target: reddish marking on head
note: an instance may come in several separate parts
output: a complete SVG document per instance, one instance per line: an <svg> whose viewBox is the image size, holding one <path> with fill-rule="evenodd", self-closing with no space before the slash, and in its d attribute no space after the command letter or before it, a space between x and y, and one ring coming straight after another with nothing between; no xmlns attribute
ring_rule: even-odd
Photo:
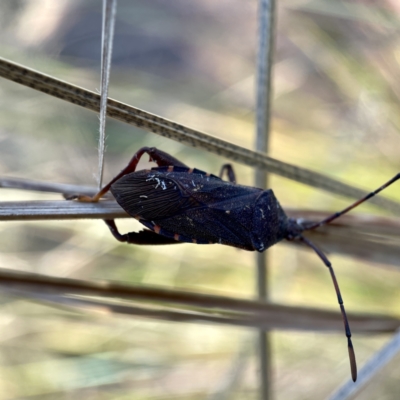
<svg viewBox="0 0 400 400"><path fill-rule="evenodd" d="M208 177L212 175L210 173L206 173L207 178Z"/></svg>
<svg viewBox="0 0 400 400"><path fill-rule="evenodd" d="M174 168L174 167L172 164L170 167L169 165L167 172L173 172Z"/></svg>
<svg viewBox="0 0 400 400"><path fill-rule="evenodd" d="M157 225L154 225L154 232L158 234L160 233L161 229L161 227Z"/></svg>
<svg viewBox="0 0 400 400"><path fill-rule="evenodd" d="M179 241L180 237L180 235L178 234L174 234L174 240Z"/></svg>
<svg viewBox="0 0 400 400"><path fill-rule="evenodd" d="M190 174L194 172L192 171L195 169L191 168L186 172Z"/></svg>
<svg viewBox="0 0 400 400"><path fill-rule="evenodd" d="M135 219L140 220L142 217L139 215L135 215L134 217Z"/></svg>

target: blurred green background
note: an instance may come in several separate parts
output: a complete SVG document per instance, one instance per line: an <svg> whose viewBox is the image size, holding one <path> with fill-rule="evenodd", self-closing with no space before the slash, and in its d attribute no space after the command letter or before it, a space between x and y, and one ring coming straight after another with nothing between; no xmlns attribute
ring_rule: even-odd
<svg viewBox="0 0 400 400"><path fill-rule="evenodd" d="M278 2L272 129L270 156L326 174L365 189L374 189L400 170L399 104L400 38L400 3L395 1L283 0ZM53 308L4 295L0 296L0 399L212 399L236 361L243 369L227 399L257 399L257 366L252 345L255 334L251 330L199 324L178 324L117 316L89 314ZM119 0L109 96L248 148L254 147L254 81L257 38L257 2L253 0L168 0ZM5 222L0 224L0 267L86 280L108 280L248 298L255 297L254 254L228 247L183 245L157 248L123 245L114 240L102 221ZM94 184L97 165L98 117L93 113L1 78L0 83L0 174L6 176L69 183ZM92 90L99 89L100 74L101 0L2 0L0 4L0 56ZM323 399L350 375L344 335L314 333L276 332L272 334L274 399ZM330 276L314 253L281 243L269 250L271 300L282 303L338 310ZM397 269L331 254L348 312L364 311L400 314L400 276ZM159 147L190 165L216 174L226 160L112 120L108 120L105 181L110 180L142 145ZM316 210L335 210L348 204L347 200L271 175L270 184L283 206ZM400 387L399 355L370 384L358 399L398 399ZM362 365L390 336L354 336L358 364ZM1 189L0 200L55 199L59 196ZM254 170L242 165L235 165L239 182L252 185ZM130 219L119 222L122 231L138 229L140 224ZM399 184L385 191L387 196L400 201ZM378 208L366 205L354 212L383 214Z"/></svg>

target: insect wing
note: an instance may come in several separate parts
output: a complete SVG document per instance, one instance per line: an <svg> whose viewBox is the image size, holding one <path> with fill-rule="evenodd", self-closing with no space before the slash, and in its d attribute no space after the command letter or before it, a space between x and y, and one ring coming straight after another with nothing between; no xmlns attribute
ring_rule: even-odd
<svg viewBox="0 0 400 400"><path fill-rule="evenodd" d="M112 185L111 190L117 201L129 214L139 219L146 226L151 229L158 225L159 234L174 238L180 236L180 241L202 243L220 243L250 250L254 250L251 238L251 233L254 209L253 204L263 190L229 183L214 176L209 176L202 173L190 173L183 171L168 172L161 169L134 172L125 176Z"/></svg>
<svg viewBox="0 0 400 400"><path fill-rule="evenodd" d="M249 250L254 250L251 240L251 232L249 231L250 225L245 225L232 214L228 215L224 211L207 208L188 209L185 213L167 221L160 221L161 225L170 230L179 229L179 233L190 240L180 240L199 243L216 243L228 245ZM251 221L250 217L247 221ZM249 214L252 212L249 209Z"/></svg>
<svg viewBox="0 0 400 400"><path fill-rule="evenodd" d="M184 194L175 180L153 171L140 171L126 175L112 185L111 190L118 203L132 216L136 218L138 217L148 220L154 220L167 217L172 216L196 205L194 199Z"/></svg>
<svg viewBox="0 0 400 400"><path fill-rule="evenodd" d="M252 242L252 226L254 209L253 205L262 190L233 184L211 177L207 179L203 177L196 178L187 174L178 179L183 193L190 195L193 205L171 217L162 218L154 221L161 228L160 234L173 237L179 235L179 241L201 243L220 243L250 250L254 250Z"/></svg>

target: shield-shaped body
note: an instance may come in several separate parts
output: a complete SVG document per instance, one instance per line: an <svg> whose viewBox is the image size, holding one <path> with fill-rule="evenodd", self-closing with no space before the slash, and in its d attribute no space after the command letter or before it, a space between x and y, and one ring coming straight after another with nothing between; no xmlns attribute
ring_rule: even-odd
<svg viewBox="0 0 400 400"><path fill-rule="evenodd" d="M271 190L266 190L234 184L196 169L170 166L138 171L125 175L111 186L111 190L117 201L126 212L138 220L149 229L161 235L172 238L180 242L203 244L219 243L249 250L263 251L284 238L287 231L288 219Z"/></svg>

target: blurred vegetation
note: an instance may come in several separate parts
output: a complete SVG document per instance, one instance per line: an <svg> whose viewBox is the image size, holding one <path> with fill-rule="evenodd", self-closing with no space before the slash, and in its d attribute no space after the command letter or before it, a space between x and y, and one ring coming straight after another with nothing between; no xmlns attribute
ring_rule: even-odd
<svg viewBox="0 0 400 400"><path fill-rule="evenodd" d="M400 4L394 1L340 0L281 0L278 5L271 156L321 172L366 189L374 189L399 171L400 138L399 134ZM216 392L244 347L248 355L238 361L245 364L229 395L230 399L257 399L256 364L251 346L252 330L197 324L179 324L109 315L96 315L59 309L4 295L0 296L0 399L206 399ZM254 84L257 20L257 1L119 0L109 96L249 148L254 146ZM153 285L248 298L254 297L255 285L254 254L227 247L184 245L155 248L123 245L113 239L102 221L4 222L0 225L0 267L66 277ZM2 79L0 83L0 170L1 175L70 183L93 184L97 165L98 119L95 114ZM95 91L99 86L100 74L101 1L2 0L0 4L0 56ZM275 399L323 399L349 375L344 335L285 332L273 332ZM310 250L294 249L282 243L267 251L271 267L271 298L277 302L337 309L335 295L327 270ZM400 276L397 269L330 254L348 311L370 311L400 314ZM192 166L215 173L225 160L111 120L107 122L106 180L114 176L142 145L159 147ZM269 184L285 207L332 210L345 206L347 201L272 175ZM358 399L398 399L400 371L398 356L369 386ZM360 365L389 338L355 336L354 343ZM57 196L1 189L1 200L57 198ZM248 167L235 165L240 183L252 184L253 171ZM387 196L400 201L399 184L387 189ZM120 222L123 231L138 229L139 224L132 220ZM366 205L354 212L383 213L374 207Z"/></svg>

